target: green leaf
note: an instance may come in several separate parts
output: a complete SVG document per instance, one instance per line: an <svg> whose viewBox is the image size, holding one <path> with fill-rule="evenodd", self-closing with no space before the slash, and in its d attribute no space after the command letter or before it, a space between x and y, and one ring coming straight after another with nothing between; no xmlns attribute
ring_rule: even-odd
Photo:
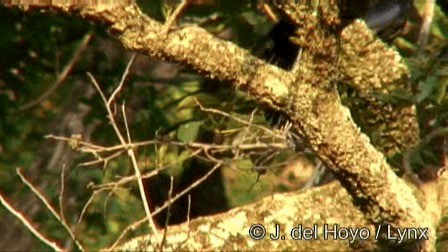
<svg viewBox="0 0 448 252"><path fill-rule="evenodd" d="M200 127L203 123L203 121L191 121L193 122L188 122L180 126L177 131L177 137L180 141L185 142L190 142L196 140L198 136Z"/></svg>
<svg viewBox="0 0 448 252"><path fill-rule="evenodd" d="M425 81L419 82L419 88L420 92L417 95L416 99L419 103L428 98L433 92L437 86L437 76L431 76Z"/></svg>
<svg viewBox="0 0 448 252"><path fill-rule="evenodd" d="M215 107L221 104L221 100L220 102L215 96L205 93L200 93L186 97L178 104L178 108L192 107L196 107L198 106L196 102L197 101L198 101L204 106L208 108L209 107Z"/></svg>
<svg viewBox="0 0 448 252"><path fill-rule="evenodd" d="M440 76L439 81L439 82L435 96L436 101L439 106L442 102L444 97L446 97L448 84L448 77Z"/></svg>

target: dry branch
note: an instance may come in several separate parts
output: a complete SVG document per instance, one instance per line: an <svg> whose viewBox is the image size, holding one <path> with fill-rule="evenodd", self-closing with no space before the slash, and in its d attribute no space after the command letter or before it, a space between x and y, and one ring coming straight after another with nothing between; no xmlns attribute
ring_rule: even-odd
<svg viewBox="0 0 448 252"><path fill-rule="evenodd" d="M416 199L417 193L391 170L383 154L374 147L353 121L349 111L342 105L335 86L339 74L337 69L338 27L337 7L333 4L323 5L313 9L301 4L294 15L302 20L306 20L306 24L298 35L298 42L308 41L309 50L303 50L300 63L295 72L287 72L265 63L233 44L216 38L199 27L191 26L182 27L169 32L164 32L164 25L143 14L137 5L115 5L71 4L67 1L54 1L49 5L38 4L34 5L22 0L19 4L24 10L33 7L53 9L67 13L76 13L83 18L107 24L111 32L127 49L183 63L210 77L229 82L235 87L242 89L259 101L284 112L290 117L295 129L307 139L311 147L327 166L332 169L349 194L333 188L337 193L314 198L304 197L307 193L298 196L297 201L301 204L289 203L294 195L288 195L277 210L296 210L296 219L276 219L283 223L332 223L335 219L340 225L352 224L353 219L352 215L345 220L338 213L356 212L359 207L366 219L360 218L355 226L361 226L370 224L390 224L395 228L418 227L430 229L430 241L423 244L425 250L433 248L435 240L435 227L424 209L424 204ZM244 230L245 226L260 220L274 205L268 201L275 201L275 197L256 204L261 211L251 219L244 208L232 210L223 222L232 220L231 216L243 221L237 230ZM248 242L247 236L238 236L238 232L222 236L222 249L229 249L240 240ZM337 217L316 214L315 203L327 203L331 206L321 209ZM203 231L195 233L199 238L205 229L210 236L211 227L216 228L215 224L205 225L198 225L197 230ZM356 28L368 33L368 28L361 22L355 22ZM223 226L230 229L222 228L223 235L233 232L228 226ZM250 248L257 245L246 243L237 248ZM398 69L399 59L388 62ZM175 244L167 237L168 244ZM321 15L313 15L317 9ZM380 67L374 71L386 71ZM188 230L184 229L182 234L187 235ZM223 241L231 239L232 244ZM209 249L203 246L198 248Z"/></svg>

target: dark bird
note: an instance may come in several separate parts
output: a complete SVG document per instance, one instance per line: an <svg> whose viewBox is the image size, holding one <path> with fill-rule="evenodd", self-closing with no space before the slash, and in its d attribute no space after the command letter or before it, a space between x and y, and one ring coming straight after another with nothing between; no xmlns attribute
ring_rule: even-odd
<svg viewBox="0 0 448 252"><path fill-rule="evenodd" d="M272 29L267 36L268 36L267 42L262 51L260 57L268 62L281 68L286 70L290 70L295 62L297 57L299 48L296 44L292 42L290 38L293 37L297 28L292 24L284 20L280 20Z"/></svg>
<svg viewBox="0 0 448 252"><path fill-rule="evenodd" d="M397 35L402 27L404 26L407 16L412 4L412 0L382 0L377 3L368 10L366 14L361 17L369 27L369 28L376 32L379 37L383 39L390 39Z"/></svg>
<svg viewBox="0 0 448 252"><path fill-rule="evenodd" d="M340 0L339 4L341 12L340 14L346 25L357 18L363 19L370 28L383 40L390 40L399 34L400 30L404 25L406 21L408 13L412 5L412 0L380 0L368 9L368 2L353 0ZM267 41L260 55L261 58L274 65L286 70L290 70L296 61L299 50L297 44L293 43L290 38L293 37L297 28L292 24L284 20L280 20L272 29L269 33ZM280 128L288 122L288 117L283 112L268 108L265 112L266 119L273 127Z"/></svg>

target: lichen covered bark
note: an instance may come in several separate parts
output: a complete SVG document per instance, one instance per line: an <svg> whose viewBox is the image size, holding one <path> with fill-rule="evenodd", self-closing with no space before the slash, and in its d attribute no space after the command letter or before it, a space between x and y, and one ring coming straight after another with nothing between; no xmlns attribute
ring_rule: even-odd
<svg viewBox="0 0 448 252"><path fill-rule="evenodd" d="M308 16L300 13L307 10L302 6L298 8L294 5L283 5L285 12L292 20L304 20L302 25L298 22L300 31L297 35L297 41L304 50L301 58L300 65L297 71L297 85L291 85L292 100L288 113L294 122L301 130L312 147L321 159L333 170L340 181L354 197L355 201L373 223L389 223L399 227L430 227L431 225L425 217L422 209L409 186L402 180L396 176L387 163L383 154L372 146L368 137L362 133L352 119L349 111L341 103L336 87L339 76L336 72L339 67L337 29L338 24L336 11L331 8L323 7L317 15L313 15L316 9L308 9ZM400 87L401 76L407 74L403 70L404 66L394 60L389 67L396 71L387 81L382 81L378 83L362 70L359 75L360 91L376 89L381 91L384 87L384 83L392 84L397 81ZM391 123L385 127L395 129L393 120L403 119L395 116L396 111L382 111L383 106L377 106L378 111L373 111L373 117L385 116L388 120L380 121ZM378 75L383 72L387 74L389 70L373 69ZM316 45L320 47L325 44L325 48L314 48L314 50L306 50ZM415 120L415 114L411 110L410 117ZM315 27L325 30L317 33ZM409 109L405 108L403 113L407 115ZM408 129L408 126L399 128L399 130ZM409 134L405 131L401 134ZM369 68L367 63L364 67ZM367 27L363 28L368 31Z"/></svg>
<svg viewBox="0 0 448 252"><path fill-rule="evenodd" d="M360 249L373 249L376 245L374 240L375 228L363 216L362 212L353 206L351 197L337 182L322 187L311 189L300 194L296 193L288 193L269 196L257 202L222 214L200 218L178 226L169 227L167 231L167 239L162 250L193 251L271 251L291 251L307 251L319 249L319 251L344 251ZM333 230L336 224L339 229L350 228L354 230L361 227L373 234L366 241L358 240L352 243L350 238L345 240L337 239L324 239L324 224L328 230ZM139 237L121 246L118 250L132 250L149 251L160 250L161 233L157 236L152 236L149 242L147 236ZM316 239L292 239L291 230L299 225L305 228L316 228ZM266 230L266 236L260 240L254 240L249 237L250 227L255 224L262 224ZM285 236L285 239L274 240L270 236L276 233L276 223L280 228L281 236Z"/></svg>
<svg viewBox="0 0 448 252"><path fill-rule="evenodd" d="M374 145L385 154L389 156L399 153L417 144L419 137L419 130L415 106L407 103L393 102L391 98L392 94L411 93L409 73L398 53L387 46L373 35L360 19L344 30L341 35L341 42L340 65L342 76L342 82L357 91L357 97L353 99L349 106L357 115L359 124L370 136Z"/></svg>
<svg viewBox="0 0 448 252"><path fill-rule="evenodd" d="M297 23L300 27L296 40L304 49L300 63L296 71L288 72L266 64L229 42L219 40L198 27L187 26L165 33L162 25L141 13L137 6L131 5L113 9L89 7L84 7L77 10L80 15L86 18L103 22L110 26L112 31L126 48L162 58L166 58L189 65L200 72L230 83L235 87L245 90L256 99L278 110L284 111L291 119L295 127L304 135L315 152L335 173L341 183L353 198L353 202L361 209L370 222L374 224L388 223L395 227L432 227L430 246L434 241L434 229L409 186L394 174L387 163L383 154L371 144L369 139L353 121L348 109L342 105L336 86L341 75L353 79L353 83L362 83L368 72L362 71L352 73L348 64L344 67L346 74L340 74L338 52L338 29L337 8L333 5L324 5L311 8L300 5L291 5L288 14L292 20L305 20ZM247 237L242 238L235 232L226 237L230 242L222 246L238 246L237 241L247 242ZM204 234L196 233L202 239L207 239L206 235L211 235L211 228L221 228L218 224L206 224ZM250 212L236 210L231 217L240 220L249 219ZM325 199L309 199L307 207L314 210L316 203ZM268 212L257 215L257 220L262 216L269 215L270 205L258 205ZM244 230L255 218L239 226ZM379 65L374 76L378 76L384 69ZM360 50L356 47L347 47L349 56L351 50ZM316 216L327 222L332 220L321 216ZM305 221L305 219L296 219L295 221ZM298 205L294 205L297 209L301 209ZM227 250L232 247L222 247ZM297 210L298 216L302 211ZM65 6L59 8L67 10ZM356 73L361 74L358 78Z"/></svg>
<svg viewBox="0 0 448 252"><path fill-rule="evenodd" d="M349 85L355 92L350 98L347 105L355 116L356 121L365 133L370 137L373 145L388 157L401 152L417 144L419 137L419 130L415 106L410 104L394 103L390 96L394 93L410 92L409 73L400 56L396 51L388 47L372 33L365 23L359 20L343 29L338 16L337 4L331 1L324 1L321 5L316 6L301 4L285 4L278 7L289 21L297 25L297 34L292 40L305 51L310 51L322 64L321 69L315 68L315 72L326 76L326 85L329 81L343 85ZM329 70L333 70L333 75L327 74ZM334 34L331 40L329 34ZM323 78L313 78L318 81Z"/></svg>

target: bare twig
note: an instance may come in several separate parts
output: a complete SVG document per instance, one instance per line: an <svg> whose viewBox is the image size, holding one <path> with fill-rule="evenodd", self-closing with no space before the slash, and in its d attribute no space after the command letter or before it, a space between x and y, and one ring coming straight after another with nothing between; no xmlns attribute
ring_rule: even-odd
<svg viewBox="0 0 448 252"><path fill-rule="evenodd" d="M105 104L109 119L114 129L116 134L120 141L123 146L126 146L127 153L131 160L135 175L136 175L140 194L143 205L147 218L151 232L157 232L156 226L151 216L151 212L147 201L143 183L137 161L135 155L134 150L128 145L132 142L127 142L120 131L114 117L114 113L112 112L111 107L112 103L119 92L122 88L124 84L126 78L135 56L134 54L128 64L123 74L120 82L118 87L113 92L109 99L106 98L99 85L96 81L94 77L89 73L88 74L93 84L100 94ZM127 133L130 139L130 133L126 127ZM127 122L125 114L123 114L125 122L126 120Z"/></svg>
<svg viewBox="0 0 448 252"><path fill-rule="evenodd" d="M138 228L147 221L147 217L144 218L135 222L130 225L124 230L123 231L113 244L108 248L104 249L104 251L114 251L117 246L119 245L129 232L134 230Z"/></svg>
<svg viewBox="0 0 448 252"><path fill-rule="evenodd" d="M93 76L89 74L90 79L100 94L106 106L109 119L121 144L116 146L108 147L98 145L83 141L79 137L75 139L71 138L50 135L46 137L67 142L79 151L93 154L98 160L85 163L83 165L95 164L101 162L107 163L111 159L117 157L126 150L131 159L135 175L123 178L118 181L97 186L92 188L97 189L85 205L78 220L77 228L93 199L99 193L108 190L114 191L122 185L135 180L141 182L143 178L148 178L156 175L162 169L166 169L168 166L159 169L158 164L156 170L142 176L139 171L138 164L134 152L135 148L148 145L167 144L167 141L153 140L133 143L132 140L126 114L125 106L123 104L121 107L126 133L126 138L119 130L112 111L116 98L122 88L132 60L132 58L123 75L119 86L113 92L110 98L106 98ZM209 172L186 189L167 201L162 207L158 209L152 214L145 209L147 216L144 220L152 220L152 216L167 208L174 202L204 181L217 169L225 163L223 161L215 158L211 153L232 150L256 150L258 151L266 149L285 149L289 147L284 142L284 132L277 132L265 127L253 124L256 110L253 111L248 121L239 118L218 110L204 108L198 101L198 104L204 112L212 113L227 117L246 126L241 129L245 130L245 135L249 135L250 138L256 139L255 143L242 144L234 145L219 145L204 143L189 143L169 141L168 144L174 146L181 146L187 148L198 148L189 157L195 156L202 152L204 152L206 158L216 163L216 165ZM129 226L109 249L115 248L125 235L130 231L138 227L142 222L138 222ZM272 136L265 138L270 140L270 144L261 142L265 136L259 136L250 131L250 128L256 128L268 133ZM141 194L142 199L144 206L148 206L145 195ZM144 192L143 185L139 183L140 192ZM278 143L272 142L273 137L280 140ZM113 151L112 155L104 155ZM163 247L163 237L161 243Z"/></svg>
<svg viewBox="0 0 448 252"><path fill-rule="evenodd" d="M125 82L125 80L129 73L130 68L135 58L135 53L134 53L131 58L126 67L124 72L122 76L118 87L114 90L112 94L109 98L106 105L107 105L107 107L111 108L112 102L114 102L116 97L121 90ZM120 133L119 135L121 135Z"/></svg>
<svg viewBox="0 0 448 252"><path fill-rule="evenodd" d="M188 6L189 5L188 0L182 0L182 1L176 8L169 16L164 25L162 32L164 34L168 33L171 27L173 26L174 22L176 22L181 14L183 13Z"/></svg>
<svg viewBox="0 0 448 252"><path fill-rule="evenodd" d="M61 175L61 183L59 197L59 214L61 218L61 219L65 224L66 222L66 220L64 214L64 207L63 203L64 199L65 179L65 171L66 167L67 166L63 165Z"/></svg>
<svg viewBox="0 0 448 252"><path fill-rule="evenodd" d="M238 122L248 126L252 124L251 123L247 121L237 117L230 115L230 114L223 111L203 107L201 103L196 99L196 102L199 107L201 110L202 111L217 114L226 117L230 118ZM251 126L273 135L276 136L276 134L270 129L266 127L259 125L255 124Z"/></svg>
<svg viewBox="0 0 448 252"><path fill-rule="evenodd" d="M222 165L218 163L213 167L203 176L190 185L190 186L179 193L174 197L173 197L171 202L173 202L177 200L186 194L199 185L209 177L219 168L222 166ZM170 202L165 202L163 205L153 212L153 215L155 215L159 213L163 210L168 207L169 203Z"/></svg>
<svg viewBox="0 0 448 252"><path fill-rule="evenodd" d="M239 139L236 140L240 142L238 143L242 143L246 137L247 135L250 131L250 127L252 124L254 118L255 112L256 114L256 109L254 109L251 114L250 116L249 123L246 127L244 131L243 136ZM235 156L239 156L240 152L240 149L237 149Z"/></svg>
<svg viewBox="0 0 448 252"><path fill-rule="evenodd" d="M119 181L115 181L110 183L106 183L98 185L92 185L90 186L92 189L109 188L109 189L118 185L123 185L134 181L139 178L134 175L130 176L122 177ZM155 176L161 171L169 168L186 160L184 159L180 159L182 160L176 160L176 162L174 162L163 167L158 168L148 173L144 174L142 174L141 178L144 179L150 178ZM203 150L199 149L191 153L186 159L188 159L198 155Z"/></svg>
<svg viewBox="0 0 448 252"><path fill-rule="evenodd" d="M243 144L238 146L230 145L221 145L206 143L183 142L175 141L170 141L169 144L175 146L179 146L191 148L206 148L219 150L223 151L241 149L245 150L256 149L263 149L268 147L280 149L286 149L290 147L283 142L263 143L262 142L250 144ZM89 142L79 141L80 148L79 148L81 152L95 153L108 152L130 148L135 148L149 145L167 143L159 140L150 140L144 141L117 145L110 147L101 146L97 145L93 145ZM60 136L49 135L45 137L48 138L70 142L71 138ZM279 139L284 139L280 135L276 134L274 135ZM93 150L86 146L95 146ZM254 127L259 125L254 124Z"/></svg>
<svg viewBox="0 0 448 252"><path fill-rule="evenodd" d="M96 164L103 163L103 169L106 167L109 161L117 157L118 157L126 151L123 147L123 149L116 152L108 156L104 157L102 157L95 152L92 153L98 158L96 160L85 162L78 164L81 166L91 166Z"/></svg>
<svg viewBox="0 0 448 252"><path fill-rule="evenodd" d="M179 193L169 201L166 202L159 208L152 213L153 215L154 216L161 212L171 204L176 201L187 193L189 192L200 184L204 181L219 168L221 167L221 164L217 164L213 167L203 176L190 185L190 186ZM135 222L127 227L120 235L116 240L113 245L106 249L106 251L112 251L117 247L130 231L134 230L144 223L148 220L148 217L145 217L145 218L136 222Z"/></svg>
<svg viewBox="0 0 448 252"><path fill-rule="evenodd" d="M259 8L271 21L275 23L279 22L279 18L280 19L278 16L268 4L264 3L259 6Z"/></svg>
<svg viewBox="0 0 448 252"><path fill-rule="evenodd" d="M315 170L312 175L307 182L301 189L304 190L321 184L324 179L330 172L330 170L319 160L318 160L316 165L315 166Z"/></svg>
<svg viewBox="0 0 448 252"><path fill-rule="evenodd" d="M295 73L299 73L300 69L299 66L300 68L300 62L302 55L303 48L299 48L298 54L291 71L293 71Z"/></svg>
<svg viewBox="0 0 448 252"><path fill-rule="evenodd" d="M435 0L427 0L425 6L425 10L423 16L423 21L420 30L418 41L418 54L421 54L425 48L427 44L429 36L429 33L433 19L434 15Z"/></svg>
<svg viewBox="0 0 448 252"><path fill-rule="evenodd" d="M77 235L79 226L84 216L87 211L88 208L93 201L96 195L104 191L107 191L106 187L101 189L97 190L94 191L86 203L85 203L80 215L76 224L75 227L74 231L75 235Z"/></svg>
<svg viewBox="0 0 448 252"><path fill-rule="evenodd" d="M26 104L20 107L17 111L24 111L29 109L39 104L45 100L62 85L79 59L87 47L93 37L94 33L89 31L84 37L81 43L78 48L75 52L71 59L64 68L62 72L58 76L55 84L48 90L37 99Z"/></svg>
<svg viewBox="0 0 448 252"><path fill-rule="evenodd" d="M187 216L187 225L188 227L190 223L190 219L191 205L191 194L189 194L188 197L188 201Z"/></svg>
<svg viewBox="0 0 448 252"><path fill-rule="evenodd" d="M61 217L56 211L51 204L39 190L29 181L28 181L22 173L20 168L17 168L16 171L21 180L41 201L45 206L58 221L64 228L81 251L84 251L84 248L76 238L76 237L68 225Z"/></svg>
<svg viewBox="0 0 448 252"><path fill-rule="evenodd" d="M47 238L36 229L35 225L32 224L20 211L16 209L6 200L4 196L0 193L0 203L12 214L23 223L32 234L33 234L40 240L55 251L66 251L61 247L56 243L57 242L52 241Z"/></svg>
<svg viewBox="0 0 448 252"><path fill-rule="evenodd" d="M155 224L151 216L151 213L147 199L148 198L145 192L143 182L138 164L134 150L131 148L128 149L128 154L131 159L132 165L133 166L135 175L137 178L138 185L141 196L141 200L142 200L146 215L147 215L150 227L152 230L152 232L156 233L157 229ZM129 136L129 141L130 139L130 135L129 130L127 126L127 120L126 115L124 110L124 106L123 105L122 109L125 122L127 135ZM131 141L128 142L131 143Z"/></svg>
<svg viewBox="0 0 448 252"><path fill-rule="evenodd" d="M166 215L164 230L162 239L160 243L160 248L162 252L163 250L163 248L166 242L166 238L168 230L169 220L171 216L172 195L173 191L174 180L173 176L170 176L170 188L168 194L168 200L167 200L169 204L167 208L167 217Z"/></svg>

